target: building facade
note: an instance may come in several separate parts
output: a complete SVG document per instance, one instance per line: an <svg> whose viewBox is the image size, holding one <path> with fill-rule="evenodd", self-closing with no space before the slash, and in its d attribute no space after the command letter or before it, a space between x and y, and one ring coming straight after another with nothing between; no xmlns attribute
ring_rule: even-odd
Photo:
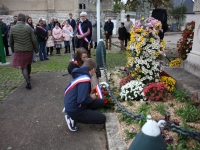
<svg viewBox="0 0 200 150"><path fill-rule="evenodd" d="M4 18L4 22L9 23L7 22L13 21L13 16L19 14L19 13L23 13L32 17L32 18L35 24L40 18L45 19L49 21L51 17L56 18L61 22L67 19L68 18L68 14L71 13L73 14L74 18L78 17L80 12L83 10L88 12L88 18L93 17L96 13L96 0L0 0L0 16ZM108 10L112 10L113 8L113 0L103 0L101 3L101 11ZM79 9L79 4L85 4L86 8L87 9Z"/></svg>

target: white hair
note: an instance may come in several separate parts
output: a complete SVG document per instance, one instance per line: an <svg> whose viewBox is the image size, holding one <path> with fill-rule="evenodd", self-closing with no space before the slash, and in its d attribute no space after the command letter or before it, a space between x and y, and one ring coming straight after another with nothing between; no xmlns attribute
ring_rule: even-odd
<svg viewBox="0 0 200 150"><path fill-rule="evenodd" d="M87 16L87 12L82 12L81 11L80 16L84 15Z"/></svg>

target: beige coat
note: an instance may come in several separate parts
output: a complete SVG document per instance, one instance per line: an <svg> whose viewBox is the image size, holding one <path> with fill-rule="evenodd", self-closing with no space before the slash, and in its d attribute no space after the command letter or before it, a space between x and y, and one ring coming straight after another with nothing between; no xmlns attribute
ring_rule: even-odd
<svg viewBox="0 0 200 150"><path fill-rule="evenodd" d="M46 47L53 47L54 45L54 41L53 36L49 36L46 43Z"/></svg>

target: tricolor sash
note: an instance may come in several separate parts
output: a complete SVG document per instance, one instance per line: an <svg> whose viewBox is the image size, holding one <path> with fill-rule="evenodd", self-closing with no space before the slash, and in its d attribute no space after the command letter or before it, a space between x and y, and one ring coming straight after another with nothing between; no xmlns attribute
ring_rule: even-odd
<svg viewBox="0 0 200 150"><path fill-rule="evenodd" d="M99 84L97 84L96 89L97 94L98 98L103 99L104 99L104 96L103 96L101 88Z"/></svg>
<svg viewBox="0 0 200 150"><path fill-rule="evenodd" d="M45 31L46 33L46 31L43 27L39 26L36 26L39 28Z"/></svg>
<svg viewBox="0 0 200 150"><path fill-rule="evenodd" d="M84 35L84 33L81 27L81 23L80 22L78 28L80 35ZM86 38L88 37L85 37L84 40L89 43L92 41L90 39L90 41ZM91 31L90 30L90 32L91 32Z"/></svg>
<svg viewBox="0 0 200 150"><path fill-rule="evenodd" d="M68 85L65 90L64 97L68 92L69 94L69 90L70 92L78 83L85 82L91 82L91 80L89 76L87 75L83 75L81 76L80 76L71 81L69 85Z"/></svg>

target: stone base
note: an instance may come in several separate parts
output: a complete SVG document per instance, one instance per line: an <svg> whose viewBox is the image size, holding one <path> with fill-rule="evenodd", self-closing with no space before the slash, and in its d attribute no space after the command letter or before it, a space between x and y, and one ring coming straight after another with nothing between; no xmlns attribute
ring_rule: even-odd
<svg viewBox="0 0 200 150"><path fill-rule="evenodd" d="M200 65L197 65L199 64L195 62L200 61L200 57L199 57L196 55L195 54L192 58L193 60L188 59L184 61L183 62L181 65L181 67L185 69L187 71L200 78Z"/></svg>
<svg viewBox="0 0 200 150"><path fill-rule="evenodd" d="M164 71L167 73L176 80L176 88L185 90L186 91L190 94L192 100L200 100L200 78L196 76L191 73L188 72L182 68L178 67L166 67L165 66Z"/></svg>

